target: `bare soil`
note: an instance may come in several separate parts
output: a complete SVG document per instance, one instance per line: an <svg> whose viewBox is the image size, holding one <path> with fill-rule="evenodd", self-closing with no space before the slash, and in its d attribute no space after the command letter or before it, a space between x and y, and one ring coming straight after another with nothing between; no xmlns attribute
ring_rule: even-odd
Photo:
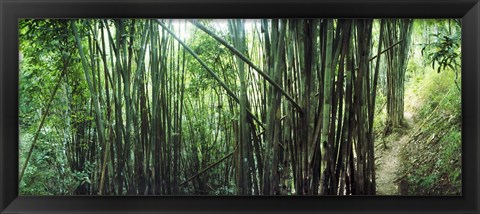
<svg viewBox="0 0 480 214"><path fill-rule="evenodd" d="M386 140L385 143L386 147L385 149L381 142L376 148L375 152L377 157L375 167L376 165L376 185L377 195L400 195L399 189L399 185L397 181L397 172L399 172L401 164L399 155L401 150L405 145L408 141L409 137L408 133L413 124L412 113L406 111L404 114L405 121L407 122L406 130L402 131L400 136L393 140Z"/></svg>

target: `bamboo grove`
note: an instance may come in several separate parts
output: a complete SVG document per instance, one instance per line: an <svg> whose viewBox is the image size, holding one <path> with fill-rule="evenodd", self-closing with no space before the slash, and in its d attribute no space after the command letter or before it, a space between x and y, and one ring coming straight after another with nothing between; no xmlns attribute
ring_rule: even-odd
<svg viewBox="0 0 480 214"><path fill-rule="evenodd" d="M20 76L21 85L20 102L30 102L30 108L21 109L20 132L32 129L23 152L27 156L19 161L19 180L28 186L34 178L27 179L33 155L43 150L40 142L56 143L54 149L42 154L54 157L57 162L53 165L61 180L70 180L72 185L59 185L59 194L90 195L375 195L376 191L374 121L381 106L376 101L377 91L386 90L388 118L385 132L391 132L392 128L400 125L403 117L404 83L413 19L316 19L208 20L112 19L90 19L86 20L20 20L21 62L41 61L39 55L45 55L43 61L53 62L47 67L23 70ZM380 78L385 78L386 85L379 86ZM35 94L40 101L34 102L30 96Z"/></svg>

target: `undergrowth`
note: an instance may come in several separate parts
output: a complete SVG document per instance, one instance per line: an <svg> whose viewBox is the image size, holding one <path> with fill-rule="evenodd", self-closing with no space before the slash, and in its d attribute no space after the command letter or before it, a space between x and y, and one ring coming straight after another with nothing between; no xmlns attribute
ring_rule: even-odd
<svg viewBox="0 0 480 214"><path fill-rule="evenodd" d="M444 71L440 73L429 69L423 78L414 80L406 93L406 107L415 113L415 122L409 134L409 140L405 148L401 151L400 156L402 164L399 175L400 193L404 195L461 195L461 94L454 82L455 74L451 71Z"/></svg>

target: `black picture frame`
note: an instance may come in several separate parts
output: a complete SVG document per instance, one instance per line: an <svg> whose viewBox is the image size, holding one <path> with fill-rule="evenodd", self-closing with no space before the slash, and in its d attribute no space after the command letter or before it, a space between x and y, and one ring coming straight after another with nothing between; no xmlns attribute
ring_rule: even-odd
<svg viewBox="0 0 480 214"><path fill-rule="evenodd" d="M0 213L156 213L207 213L211 212L228 213L381 213L479 213L480 171L480 132L479 126L480 117L479 80L480 44L480 3L475 0L255 0L98 0L0 0L0 67ZM64 197L48 196L18 196L18 45L18 18L462 18L462 192L462 196L423 197L397 196L302 196L288 197L266 196L233 196L225 197L209 196L205 197L193 196L68 196Z"/></svg>

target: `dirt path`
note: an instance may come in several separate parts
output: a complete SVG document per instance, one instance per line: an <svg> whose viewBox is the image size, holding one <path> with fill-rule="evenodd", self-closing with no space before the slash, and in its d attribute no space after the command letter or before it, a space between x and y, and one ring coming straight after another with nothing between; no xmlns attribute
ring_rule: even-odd
<svg viewBox="0 0 480 214"><path fill-rule="evenodd" d="M403 134L405 135L400 136L398 140L387 142L385 142L388 149L384 149L382 145L377 146L376 151L376 155L379 159L376 159L376 175L377 195L399 195L398 184L395 182L396 178L396 174L399 170L400 164L399 155L400 151L408 140L408 134ZM405 112L404 117L408 124L409 129L413 124L412 114L409 112ZM406 129L404 133L410 133Z"/></svg>

